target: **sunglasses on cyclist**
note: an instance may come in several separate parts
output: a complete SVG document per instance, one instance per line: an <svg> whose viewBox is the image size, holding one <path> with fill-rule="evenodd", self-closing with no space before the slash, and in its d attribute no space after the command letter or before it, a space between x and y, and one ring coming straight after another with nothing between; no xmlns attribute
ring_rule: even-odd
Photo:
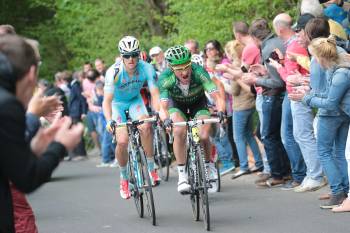
<svg viewBox="0 0 350 233"><path fill-rule="evenodd" d="M140 53L134 52L136 53L125 54L121 56L125 59L135 58L139 57Z"/></svg>
<svg viewBox="0 0 350 233"><path fill-rule="evenodd" d="M184 65L178 66L180 65L176 66L173 66L171 67L174 72L179 71L184 71L191 67L191 62L190 62L185 65Z"/></svg>

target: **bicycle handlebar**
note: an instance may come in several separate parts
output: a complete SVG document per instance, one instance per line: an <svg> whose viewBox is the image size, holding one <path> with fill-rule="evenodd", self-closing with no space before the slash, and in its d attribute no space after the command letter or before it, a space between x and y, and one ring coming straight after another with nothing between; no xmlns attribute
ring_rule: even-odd
<svg viewBox="0 0 350 233"><path fill-rule="evenodd" d="M154 116L152 117L139 120L129 121L121 123L118 123L117 122L116 127L121 126L134 125L138 126L136 125L141 125L141 124L153 122L157 121L157 118Z"/></svg>
<svg viewBox="0 0 350 233"><path fill-rule="evenodd" d="M209 119L200 119L188 121L178 122L173 122L172 125L175 126L188 126L186 125L191 126L199 124L197 125L199 125L215 123L219 123L220 121L220 119L218 118L213 118Z"/></svg>

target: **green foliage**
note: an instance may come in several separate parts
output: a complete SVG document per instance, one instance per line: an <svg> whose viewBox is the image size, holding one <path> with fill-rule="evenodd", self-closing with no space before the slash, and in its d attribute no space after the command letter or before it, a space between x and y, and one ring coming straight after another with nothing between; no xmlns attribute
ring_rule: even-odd
<svg viewBox="0 0 350 233"><path fill-rule="evenodd" d="M189 38L197 39L202 46L207 40L216 39L223 43L232 39L232 20L245 20L250 23L253 19L263 17L271 20L278 13L288 11L293 17L296 13L297 0L276 0L267 2L266 0L132 0L23 0L15 1L3 0L0 4L0 24L6 23L14 25L18 33L27 37L35 38L39 41L43 64L40 71L42 78L52 79L54 73L63 69L79 69L85 61L92 61L98 57L104 59L107 64L112 64L118 52L116 45L120 38L125 35L134 35L140 39L142 48L146 50L153 46L158 45L165 49L175 44L181 44Z"/></svg>
<svg viewBox="0 0 350 233"><path fill-rule="evenodd" d="M259 18L264 18L272 20L275 15L282 12L289 12L292 16L295 15L295 9L297 4L297 0L291 1L280 0L270 1L268 5L266 0L198 0L186 1L170 0L170 11L172 15L167 17L167 20L173 23L176 30L170 35L169 40L173 43L182 43L189 38L196 38L202 46L207 40L216 39L223 43L232 39L232 21L243 20L249 23L254 19Z"/></svg>

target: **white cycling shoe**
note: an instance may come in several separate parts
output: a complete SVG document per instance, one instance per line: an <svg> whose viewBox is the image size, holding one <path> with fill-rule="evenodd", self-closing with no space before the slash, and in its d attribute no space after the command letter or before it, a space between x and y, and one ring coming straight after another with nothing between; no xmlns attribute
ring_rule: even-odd
<svg viewBox="0 0 350 233"><path fill-rule="evenodd" d="M188 179L187 176L183 175L180 174L179 176L178 187L177 189L179 193L184 194L186 194L190 192L191 187L188 183Z"/></svg>

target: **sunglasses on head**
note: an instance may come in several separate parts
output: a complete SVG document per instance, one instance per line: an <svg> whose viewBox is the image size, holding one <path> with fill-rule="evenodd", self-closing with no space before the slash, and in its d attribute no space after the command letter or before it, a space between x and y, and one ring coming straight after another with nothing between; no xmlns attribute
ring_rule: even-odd
<svg viewBox="0 0 350 233"><path fill-rule="evenodd" d="M191 62L190 62L184 66L173 66L171 67L174 72L177 71L184 71L188 69L191 65Z"/></svg>
<svg viewBox="0 0 350 233"><path fill-rule="evenodd" d="M125 54L121 56L125 59L135 58L139 57L140 53L134 52L136 53Z"/></svg>

